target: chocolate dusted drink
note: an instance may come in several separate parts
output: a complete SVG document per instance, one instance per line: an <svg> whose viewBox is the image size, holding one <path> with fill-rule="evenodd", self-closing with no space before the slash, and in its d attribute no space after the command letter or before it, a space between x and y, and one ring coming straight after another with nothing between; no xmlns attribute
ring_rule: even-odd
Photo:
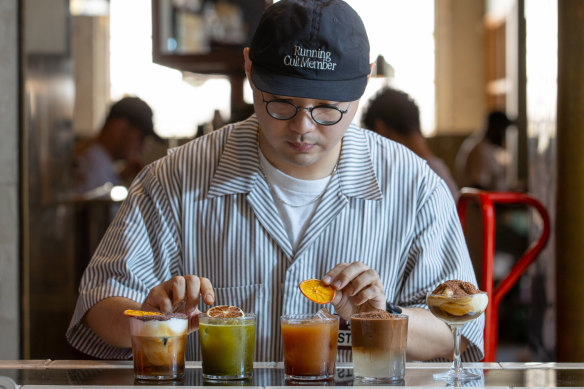
<svg viewBox="0 0 584 389"><path fill-rule="evenodd" d="M448 323L454 324L459 323L465 323L481 315L485 310L488 303L488 297L485 292L480 291L471 283L458 280L449 280L439 285L427 298L427 303L430 310L435 316Z"/></svg>
<svg viewBox="0 0 584 389"><path fill-rule="evenodd" d="M392 314L383 309L351 315L352 352L355 378L363 381L380 382L388 382L402 380L405 373L405 366L407 339L408 316L399 314Z"/></svg>
<svg viewBox="0 0 584 389"><path fill-rule="evenodd" d="M448 280L439 285L431 292L427 294L426 299L427 306L433 315L447 324L452 331L454 344L453 359L453 363L451 369L442 373L433 374L434 379L458 383L470 380L480 379L481 375L462 368L461 357L461 336L464 325L468 322L476 319L486 310L488 303L488 297L487 293L479 290L471 283L459 280Z"/></svg>

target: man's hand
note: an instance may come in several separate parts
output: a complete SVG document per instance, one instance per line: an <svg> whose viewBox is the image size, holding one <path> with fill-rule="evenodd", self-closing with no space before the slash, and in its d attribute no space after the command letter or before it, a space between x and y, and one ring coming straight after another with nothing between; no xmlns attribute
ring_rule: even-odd
<svg viewBox="0 0 584 389"><path fill-rule="evenodd" d="M209 279L192 275L186 275L184 276L176 276L165 282L153 288L142 305L141 310L165 312L179 312L186 313L189 319L189 332L195 331L198 327L198 315L200 312L197 308L201 296L204 303L210 306L214 301L214 291L211 283Z"/></svg>
<svg viewBox="0 0 584 389"><path fill-rule="evenodd" d="M322 280L325 284L333 286L336 291L335 296L332 302L337 313L345 320L350 320L350 316L354 313L369 311L376 309L385 309L386 304L386 300L383 286L376 271L359 262L354 262L350 264L341 263L336 266L325 275Z"/></svg>
<svg viewBox="0 0 584 389"><path fill-rule="evenodd" d="M179 312L186 313L189 319L189 332L198 329L198 316L199 310L196 308L201 297L206 304L214 304L214 292L210 281L206 278L189 275L185 276L177 276L153 288L142 305L134 301L121 297L111 297L102 300L89 309L84 318L84 323L88 326L103 340L107 343L119 347L131 347L128 319L122 312L127 309L142 310L162 312Z"/></svg>

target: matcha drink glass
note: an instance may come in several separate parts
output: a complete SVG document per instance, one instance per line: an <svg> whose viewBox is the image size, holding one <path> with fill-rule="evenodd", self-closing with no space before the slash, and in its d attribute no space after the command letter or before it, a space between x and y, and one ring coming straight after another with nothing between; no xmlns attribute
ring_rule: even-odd
<svg viewBox="0 0 584 389"><path fill-rule="evenodd" d="M255 343L256 323L256 316L252 313L247 313L239 317L211 317L202 312L199 316L199 333L202 356L202 370L204 379L221 380L239 380L251 377L253 372L253 359Z"/></svg>

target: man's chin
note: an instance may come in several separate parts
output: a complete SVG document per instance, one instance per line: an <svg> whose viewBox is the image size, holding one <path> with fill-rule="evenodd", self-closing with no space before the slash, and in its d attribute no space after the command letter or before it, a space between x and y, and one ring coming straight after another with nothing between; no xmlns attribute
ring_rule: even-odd
<svg viewBox="0 0 584 389"><path fill-rule="evenodd" d="M303 154L296 154L288 158L288 163L296 167L301 168L307 168L311 166L315 163L316 163L318 159L315 155L306 153L301 153Z"/></svg>

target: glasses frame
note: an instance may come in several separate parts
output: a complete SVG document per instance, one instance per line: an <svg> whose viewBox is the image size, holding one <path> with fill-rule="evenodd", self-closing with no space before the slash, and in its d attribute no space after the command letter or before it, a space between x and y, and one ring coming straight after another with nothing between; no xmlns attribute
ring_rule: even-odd
<svg viewBox="0 0 584 389"><path fill-rule="evenodd" d="M334 105L330 104L322 104L310 107L305 107L299 106L287 100L282 99L278 99L266 100L264 96L263 91L260 91L262 98L263 103L265 103L265 109L269 116L277 120L283 120L281 121L289 120L295 117L301 109L303 109L309 112L311 117L314 122L320 125L326 126L330 126L334 125L338 123L342 120L344 114L346 114L350 108L352 102L349 102L349 104L345 110L342 110L338 107ZM323 122L315 118L312 111L319 108L328 108L333 109L339 112L340 116L338 120L334 122ZM290 116L286 118L278 117L271 113L268 107L272 103L283 103L295 108L295 112Z"/></svg>

